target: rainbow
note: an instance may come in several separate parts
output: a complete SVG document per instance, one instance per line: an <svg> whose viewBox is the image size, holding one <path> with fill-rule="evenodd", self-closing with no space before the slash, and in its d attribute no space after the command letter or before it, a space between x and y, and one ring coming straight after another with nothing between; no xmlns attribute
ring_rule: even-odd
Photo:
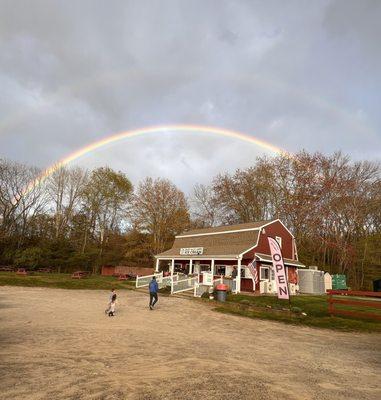
<svg viewBox="0 0 381 400"><path fill-rule="evenodd" d="M175 131L199 133L209 133L222 136L241 140L261 147L277 154L282 154L288 157L292 157L292 154L283 149L263 140L259 139L247 134L237 131L222 128L198 125L180 125L168 125L148 127L127 131L121 132L107 136L101 139L83 147L72 153L45 169L37 178L30 182L24 190L21 196L30 192L33 188L42 183L57 170L87 154L97 150L105 146L119 141L125 139L152 133L159 133L171 131Z"/></svg>

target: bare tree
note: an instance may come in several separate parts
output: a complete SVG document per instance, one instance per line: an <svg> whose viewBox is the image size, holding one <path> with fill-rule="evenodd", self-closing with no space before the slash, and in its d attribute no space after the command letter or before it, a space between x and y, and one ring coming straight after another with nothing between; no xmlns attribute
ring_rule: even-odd
<svg viewBox="0 0 381 400"><path fill-rule="evenodd" d="M124 174L120 172L116 172L106 166L93 171L82 193L82 211L85 216L86 225L84 230L84 234L82 252L85 250L89 234L98 238L99 244L99 258L101 262L105 242L106 243L111 232L119 231L126 222L130 197L132 189L132 184Z"/></svg>
<svg viewBox="0 0 381 400"><path fill-rule="evenodd" d="M212 187L200 184L196 184L194 188L193 195L191 200L192 210L192 221L194 225L200 227L204 227L215 226L221 223L222 220L221 209L215 196Z"/></svg>
<svg viewBox="0 0 381 400"><path fill-rule="evenodd" d="M189 215L188 206L184 194L174 185L169 181L165 179L157 179L147 178L140 183L136 192L133 197L131 215L134 226L140 231L150 234L152 241L151 249L153 254L159 253L169 246L175 235L181 232L189 226Z"/></svg>
<svg viewBox="0 0 381 400"><path fill-rule="evenodd" d="M1 214L0 227L2 235L9 236L18 236L19 246L27 234L28 224L34 216L43 211L46 204L46 198L44 195L44 191L41 185L33 183L38 176L40 172L37 168L30 167L17 163L4 160L0 160L0 212Z"/></svg>
<svg viewBox="0 0 381 400"><path fill-rule="evenodd" d="M48 198L52 205L54 218L54 234L56 239L65 234L70 226L73 215L80 203L82 195L88 179L88 173L80 168L69 169L62 167L55 171L49 178L45 185L48 196Z"/></svg>

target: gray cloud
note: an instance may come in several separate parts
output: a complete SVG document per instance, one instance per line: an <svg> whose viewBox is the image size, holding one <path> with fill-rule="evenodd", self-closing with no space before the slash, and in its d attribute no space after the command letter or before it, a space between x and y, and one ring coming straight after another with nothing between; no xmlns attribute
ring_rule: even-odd
<svg viewBox="0 0 381 400"><path fill-rule="evenodd" d="M340 149L356 158L381 159L380 72L380 53L379 48L381 5L379 1L318 1L306 3L301 1L151 1L18 1L1 1L0 28L0 143L2 156L44 167L71 152L110 133L150 125L185 123L214 125L243 131L292 151L302 149L327 152ZM215 173L249 165L261 149L204 136L185 137L167 134L159 138L142 138L109 147L78 162L88 166L107 164L127 172L137 181L147 174L167 176L188 191L195 182L206 181Z"/></svg>

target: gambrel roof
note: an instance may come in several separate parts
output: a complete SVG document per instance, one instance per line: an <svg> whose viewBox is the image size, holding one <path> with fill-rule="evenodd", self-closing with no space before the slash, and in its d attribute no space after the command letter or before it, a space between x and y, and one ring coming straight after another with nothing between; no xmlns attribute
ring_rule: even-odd
<svg viewBox="0 0 381 400"><path fill-rule="evenodd" d="M187 258L190 256L180 255L180 248L192 248L203 247L203 255L192 255L191 259L202 259L206 257L217 257L238 258L250 249L252 249L258 242L261 229L266 226L278 221L284 226L278 219L267 221L260 221L235 225L214 227L187 231L175 237L174 243L171 249L157 255L156 258L169 257L174 257L178 259Z"/></svg>

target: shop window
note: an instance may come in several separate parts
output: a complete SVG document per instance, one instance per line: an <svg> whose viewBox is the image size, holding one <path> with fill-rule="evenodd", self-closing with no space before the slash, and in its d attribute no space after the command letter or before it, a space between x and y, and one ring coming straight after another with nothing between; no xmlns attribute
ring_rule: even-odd
<svg viewBox="0 0 381 400"><path fill-rule="evenodd" d="M260 267L260 280L269 280L269 268L267 267Z"/></svg>
<svg viewBox="0 0 381 400"><path fill-rule="evenodd" d="M175 263L174 266L174 272L184 272L185 267L182 267L184 266L180 263Z"/></svg>
<svg viewBox="0 0 381 400"><path fill-rule="evenodd" d="M208 264L200 264L200 272L205 272L203 271L210 272L211 270L211 266Z"/></svg>
<svg viewBox="0 0 381 400"><path fill-rule="evenodd" d="M225 277L226 271L226 266L224 265L215 265L215 272L216 270L215 274L218 275L224 275Z"/></svg>

